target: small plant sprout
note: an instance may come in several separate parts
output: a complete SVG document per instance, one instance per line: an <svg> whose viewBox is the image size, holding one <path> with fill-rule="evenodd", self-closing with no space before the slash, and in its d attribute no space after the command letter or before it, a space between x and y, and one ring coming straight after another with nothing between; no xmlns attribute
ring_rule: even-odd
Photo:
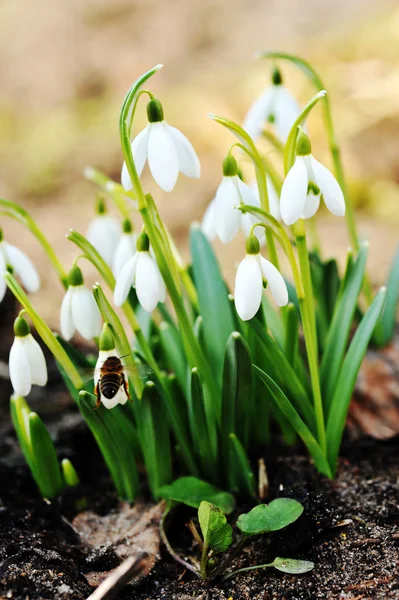
<svg viewBox="0 0 399 600"><path fill-rule="evenodd" d="M75 264L71 269L68 275L68 288L61 304L60 319L60 327L62 335L66 340L70 340L73 336L76 329L87 341L99 335L101 330L101 315L92 294L87 287L85 287L82 273L79 267Z"/></svg>
<svg viewBox="0 0 399 600"><path fill-rule="evenodd" d="M243 127L254 141L258 139L262 133L264 126L268 123L274 125L277 134L280 139L285 142L292 126L300 113L300 108L296 100L283 84L282 74L276 66L272 72L272 84L264 92L252 106L249 110L244 120Z"/></svg>
<svg viewBox="0 0 399 600"><path fill-rule="evenodd" d="M104 260L108 266L112 266L116 249L120 238L121 232L120 224L116 218L108 214L106 204L103 197L99 195L96 205L96 215L89 225L86 236L88 240Z"/></svg>
<svg viewBox="0 0 399 600"><path fill-rule="evenodd" d="M136 245L137 251L129 260L122 269L117 279L114 294L114 301L116 306L121 306L126 300L132 286L136 289L137 297L142 307L149 312L153 311L159 302L165 302L166 292L165 284L156 261L150 254L149 239L147 233L143 232L138 236Z"/></svg>
<svg viewBox="0 0 399 600"><path fill-rule="evenodd" d="M288 291L283 277L273 264L260 254L260 246L258 238L252 233L247 237L246 244L246 256L241 262L237 270L235 284L235 291L234 293L236 310L241 319L245 321L252 319L258 311L261 304L263 288L269 287L274 300L278 306L286 306L288 303Z"/></svg>
<svg viewBox="0 0 399 600"><path fill-rule="evenodd" d="M124 371L124 367L116 350L114 336L108 323L105 323L99 341L99 354L94 373L94 391L97 398L97 404L102 403L108 409L112 409L118 404L124 405L130 397L128 387L128 381Z"/></svg>
<svg viewBox="0 0 399 600"><path fill-rule="evenodd" d="M32 385L46 386L47 380L47 368L45 358L42 349L30 332L29 324L23 315L23 310L14 322L14 331L15 337L10 351L9 362L10 379L16 396L26 396L30 393Z"/></svg>
<svg viewBox="0 0 399 600"><path fill-rule="evenodd" d="M152 97L147 105L147 115L149 123L143 131L132 141L132 152L138 176L140 176L147 160L152 176L160 188L167 192L172 191L176 183L179 171L191 178L200 178L200 165L199 160L190 142L178 129L169 125L164 119L163 107L159 100ZM122 169L121 179L123 187L128 191L132 189L132 183L125 163Z"/></svg>
<svg viewBox="0 0 399 600"><path fill-rule="evenodd" d="M116 248L113 260L112 270L115 278L117 279L124 267L134 255L136 252L136 248L137 236L133 230L132 222L127 217L122 224L122 233Z"/></svg>
<svg viewBox="0 0 399 600"><path fill-rule="evenodd" d="M247 234L248 234L254 221L253 217L247 214L244 214L236 208L241 204L245 204L253 206L260 206L256 196L247 184L246 184L239 178L237 163L234 157L230 154L224 159L223 166L223 178L221 183L218 188L214 201L214 209L213 216L215 224L216 232L221 241L225 243L230 242L237 234L240 228Z"/></svg>
<svg viewBox="0 0 399 600"><path fill-rule="evenodd" d="M38 291L40 287L40 278L36 269L29 257L17 247L5 241L3 235L2 229L0 229L0 303L5 295L7 287L3 277L10 267L12 272L21 279L23 285L29 293L33 293Z"/></svg>
<svg viewBox="0 0 399 600"><path fill-rule="evenodd" d="M326 205L330 212L337 216L345 216L345 200L341 189L337 181L330 171L313 157L311 153L311 145L309 137L301 130L296 141L296 158L294 164L285 178L281 192L281 216L286 225L292 225L302 218L307 219L312 218L319 208L321 194L323 197Z"/></svg>

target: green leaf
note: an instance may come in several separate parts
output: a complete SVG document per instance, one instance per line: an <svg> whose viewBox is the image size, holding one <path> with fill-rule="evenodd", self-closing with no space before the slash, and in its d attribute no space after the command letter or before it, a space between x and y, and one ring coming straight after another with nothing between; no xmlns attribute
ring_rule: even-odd
<svg viewBox="0 0 399 600"><path fill-rule="evenodd" d="M172 475L171 452L169 430L164 403L158 392L157 388L153 382L146 382L141 400L136 402L134 407L138 425L137 429L142 452L152 495L156 499L158 496L158 489L171 480Z"/></svg>
<svg viewBox="0 0 399 600"><path fill-rule="evenodd" d="M172 483L159 489L159 496L167 500L171 500L182 503L198 509L202 501L207 501L218 506L226 515L232 512L235 504L233 496L229 492L224 492L212 485L195 477L188 476L179 478Z"/></svg>
<svg viewBox="0 0 399 600"><path fill-rule="evenodd" d="M66 485L72 487L79 485L79 478L77 473L72 463L69 459L63 459L61 463L61 467L64 480Z"/></svg>
<svg viewBox="0 0 399 600"><path fill-rule="evenodd" d="M237 522L237 527L246 535L257 535L268 532L279 530L286 527L298 519L304 510L302 505L297 500L286 498L278 498L267 504L261 504L255 507L248 513L240 515Z"/></svg>
<svg viewBox="0 0 399 600"><path fill-rule="evenodd" d="M289 421L303 441L312 457L318 470L328 477L332 476L330 467L324 454L320 446L310 430L297 412L292 404L284 393L274 381L263 371L254 365L253 367L254 371L270 392L277 405Z"/></svg>
<svg viewBox="0 0 399 600"><path fill-rule="evenodd" d="M189 420L192 440L196 452L199 456L203 471L212 474L212 479L217 480L217 432L214 426L208 427L205 406L204 391L199 373L197 368L193 368L191 372L191 378L190 393L188 398L189 408Z"/></svg>
<svg viewBox="0 0 399 600"><path fill-rule="evenodd" d="M165 321L163 321L159 327L159 331L160 341L167 365L176 375L178 381L182 389L187 393L187 362L182 341L179 333L175 326L173 326Z"/></svg>
<svg viewBox="0 0 399 600"><path fill-rule="evenodd" d="M271 565L280 571L291 574L298 574L305 573L311 571L314 567L314 562L310 561L295 559L276 557Z"/></svg>
<svg viewBox="0 0 399 600"><path fill-rule="evenodd" d="M228 297L228 292L214 253L207 239L198 226L193 225L190 232L190 244L194 279L198 294L200 312L203 318L202 326L206 350L211 365L219 383L221 379L225 348L229 336L234 329L234 322ZM215 398L216 412L220 414L220 399Z"/></svg>
<svg viewBox="0 0 399 600"><path fill-rule="evenodd" d="M392 262L392 264L387 284L387 289L385 305L381 315L377 323L374 333L374 339L377 345L382 346L386 345L392 340L395 330L397 310L399 299L399 246Z"/></svg>
<svg viewBox="0 0 399 600"><path fill-rule="evenodd" d="M220 509L220 508L206 501L202 501L199 507L198 516L200 526L204 541L204 547L213 551L214 554L218 554L226 551L232 543L232 528L227 522L225 515Z"/></svg>
<svg viewBox="0 0 399 600"><path fill-rule="evenodd" d="M320 371L320 377L324 403L328 414L333 395L336 387L336 382L342 366L343 359L347 345L351 327L356 308L363 283L368 250L368 246L363 244L348 278L340 300L336 307L328 332L323 355Z"/></svg>
<svg viewBox="0 0 399 600"><path fill-rule="evenodd" d="M226 346L223 371L222 386L222 414L221 423L222 435L228 445L229 443L228 435L235 432L246 447L248 443L250 407L247 405L250 399L252 384L252 361L249 349L241 334L237 332L233 332L229 337Z"/></svg>
<svg viewBox="0 0 399 600"><path fill-rule="evenodd" d="M29 415L29 431L31 443L31 449L34 466L35 477L42 496L49 499L60 493L63 488L63 482L59 463L53 442L47 429L44 424L36 413L32 412Z"/></svg>
<svg viewBox="0 0 399 600"><path fill-rule="evenodd" d="M352 340L335 384L335 389L332 401L326 428L328 457L332 471L335 472L337 458L340 446L350 402L352 396L358 373L376 324L384 306L386 292L386 288L381 288L375 297L371 305L365 314L360 323Z"/></svg>
<svg viewBox="0 0 399 600"><path fill-rule="evenodd" d="M250 498L255 496L255 478L247 455L240 441L235 434L230 434L229 436L231 447L231 464L230 462L228 477L235 491L242 495Z"/></svg>

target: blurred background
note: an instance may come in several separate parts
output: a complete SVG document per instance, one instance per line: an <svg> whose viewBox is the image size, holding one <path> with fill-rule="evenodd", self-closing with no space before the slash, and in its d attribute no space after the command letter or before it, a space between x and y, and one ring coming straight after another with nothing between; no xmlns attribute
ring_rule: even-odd
<svg viewBox="0 0 399 600"><path fill-rule="evenodd" d="M151 89L163 101L166 119L185 133L194 144L203 166L200 181L180 177L172 194L162 193L146 175L145 183L154 194L161 212L187 257L187 229L190 221L201 218L220 181L222 159L233 138L205 116L212 111L242 123L246 110L268 83L270 64L252 59L257 50L279 50L296 53L309 60L322 76L332 100L334 118L350 188L358 210L360 235L371 240L370 267L375 284L384 281L399 235L399 9L396 1L382 0L228 0L69 0L65 2L21 0L6 0L2 4L0 25L1 73L0 124L0 195L18 202L31 212L56 248L67 269L76 254L74 246L64 238L69 226L85 233L92 214L97 190L82 177L85 165L93 165L119 181L121 158L118 128L119 109L126 90L141 73L161 61L166 67L151 80ZM8 240L27 250L40 269L44 285L35 298L35 305L56 327L62 291L37 242L19 224L1 219ZM321 213L320 229L327 255L335 253L343 258L348 244L344 220ZM303 75L282 62L284 80L303 105L315 92ZM318 107L309 122L314 155L331 167ZM243 252L243 239L232 245L215 244L230 280ZM138 131L144 122L145 106L144 101L137 125Z"/></svg>

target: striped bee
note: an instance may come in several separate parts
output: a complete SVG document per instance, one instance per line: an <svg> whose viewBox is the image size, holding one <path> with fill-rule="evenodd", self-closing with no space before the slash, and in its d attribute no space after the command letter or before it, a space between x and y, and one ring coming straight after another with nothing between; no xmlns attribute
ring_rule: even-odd
<svg viewBox="0 0 399 600"><path fill-rule="evenodd" d="M125 367L122 362L122 358L117 355L115 350L110 351L100 351L94 373L94 379L95 387L94 392L97 398L97 408L102 402L106 408L110 409L114 408L117 404L125 404L130 397L128 385L128 379L125 373Z"/></svg>

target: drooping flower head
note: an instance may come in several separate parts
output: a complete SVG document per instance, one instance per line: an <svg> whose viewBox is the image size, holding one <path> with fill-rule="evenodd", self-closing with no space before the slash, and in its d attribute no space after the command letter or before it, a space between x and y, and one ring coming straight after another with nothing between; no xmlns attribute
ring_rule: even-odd
<svg viewBox="0 0 399 600"><path fill-rule="evenodd" d="M279 69L274 68L272 74L272 85L267 88L249 110L244 120L243 127L255 142L259 138L266 123L268 122L274 125L277 136L285 143L288 136L290 129L300 113L300 108L296 100L283 84L281 73Z"/></svg>
<svg viewBox="0 0 399 600"><path fill-rule="evenodd" d="M41 347L31 334L28 322L20 315L14 322L14 331L15 337L10 351L9 360L9 369L11 382L16 395L21 396L27 396L30 392L33 384L41 386L45 386L47 382L47 370L45 358Z"/></svg>
<svg viewBox="0 0 399 600"><path fill-rule="evenodd" d="M122 224L122 233L115 251L112 268L115 278L117 278L128 261L134 256L136 249L137 236L133 230L132 222L128 219L125 219Z"/></svg>
<svg viewBox="0 0 399 600"><path fill-rule="evenodd" d="M200 163L193 147L186 137L176 128L169 125L164 118L163 108L159 100L153 98L148 102L147 109L148 124L145 128L132 142L132 153L138 175L141 176L147 159L152 176L160 188L167 192L172 191L176 183L179 171L191 178L200 178ZM126 191L132 190L132 185L126 164L125 162L122 169L121 182Z"/></svg>
<svg viewBox="0 0 399 600"><path fill-rule="evenodd" d="M113 369L112 362L108 370L106 382L102 377L102 371L103 371L108 359L114 359L113 362L118 369L123 364L116 349L114 336L109 324L105 323L99 339L99 354L94 373L94 390L99 402L103 404L105 408L111 409L120 404L124 405L128 399L129 395L128 386L128 379L124 372L120 373L113 373L110 377L109 371Z"/></svg>
<svg viewBox="0 0 399 600"><path fill-rule="evenodd" d="M96 216L89 225L86 237L107 264L112 267L115 252L121 235L120 224L116 218L108 214L105 201L101 196L97 199L96 206Z"/></svg>
<svg viewBox="0 0 399 600"><path fill-rule="evenodd" d="M300 130L296 144L296 158L294 164L288 173L284 181L281 192L280 208L283 221L287 225L292 225L301 218L306 219L311 217L318 211L321 195L330 212L337 216L345 216L345 202L343 193L337 181L330 171L313 157L311 153L311 144L309 138L304 132Z"/></svg>
<svg viewBox="0 0 399 600"><path fill-rule="evenodd" d="M212 235L211 220L214 224L214 229L217 235L223 243L227 243L233 240L241 228L246 236L257 219L253 215L243 213L238 208L241 204L245 204L259 207L260 203L256 196L249 186L242 181L239 176L237 162L233 156L227 155L223 162L223 178L218 188L214 199L208 208L204 218L203 226L207 235ZM263 236L263 229L258 235Z"/></svg>
<svg viewBox="0 0 399 600"><path fill-rule="evenodd" d="M149 239L146 233L142 232L137 239L136 248L137 250L133 257L128 260L117 278L114 293L114 302L116 306L120 306L126 301L131 287L136 289L137 297L141 305L146 311L151 312L156 308L158 302L164 302L166 297L166 289L165 284L156 261L152 256L150 252Z"/></svg>
<svg viewBox="0 0 399 600"><path fill-rule="evenodd" d="M101 330L101 316L97 305L91 292L84 284L83 276L80 268L74 265L68 275L68 288L61 305L60 320L60 327L62 336L67 340L71 339L76 331L88 341L100 334Z"/></svg>
<svg viewBox="0 0 399 600"><path fill-rule="evenodd" d="M285 306L288 302L288 291L283 277L274 265L260 254L260 246L258 238L254 234L250 234L247 239L246 244L246 256L241 262L237 270L235 282L235 294L234 292L236 310L241 319L245 321L249 320L255 316L261 304L263 289L269 287L272 295L275 301L278 306Z"/></svg>
<svg viewBox="0 0 399 600"><path fill-rule="evenodd" d="M5 241L4 239L2 230L0 228L0 302L2 301L5 295L7 287L3 276L7 271L10 266L14 274L20 278L23 285L29 293L33 293L38 291L40 287L40 278L36 269L29 257L25 253L15 246Z"/></svg>

